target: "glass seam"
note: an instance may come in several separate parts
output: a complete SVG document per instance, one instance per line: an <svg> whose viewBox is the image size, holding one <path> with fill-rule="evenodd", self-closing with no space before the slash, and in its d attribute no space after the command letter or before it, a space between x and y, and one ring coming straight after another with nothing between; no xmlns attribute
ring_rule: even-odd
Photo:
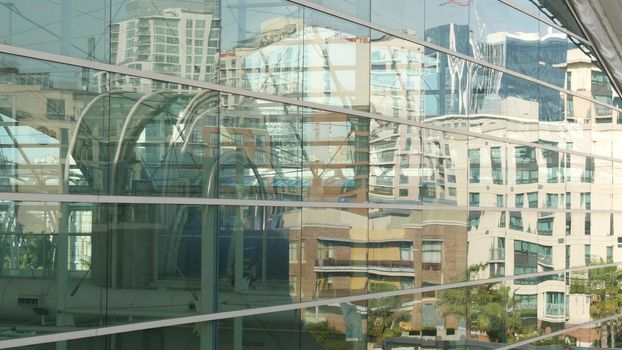
<svg viewBox="0 0 622 350"><path fill-rule="evenodd" d="M490 207L472 206L438 206L410 204L394 204L367 202L363 203L339 202L259 200L243 199L209 198L137 196L97 195L67 194L0 192L0 200L27 202L69 202L119 204L153 204L215 206L250 206L273 207L320 208L376 209L432 210L457 211L490 211L495 212L499 211L534 212L575 213L622 213L622 210L608 209L591 209L541 208Z"/></svg>
<svg viewBox="0 0 622 350"><path fill-rule="evenodd" d="M384 27L365 20L360 19L331 9L306 0L286 0L288 1L350 22L362 26L420 45L449 55L467 61L508 74L521 79L571 95L581 98L581 95L573 91L565 89L555 85L506 68L491 64L487 62L443 47L420 39L407 34ZM585 99L600 105L606 106L615 110L622 111L617 107L606 104L591 98L585 98Z"/></svg>
<svg viewBox="0 0 622 350"><path fill-rule="evenodd" d="M550 26L558 30L563 32L563 33L573 37L582 42L591 46L592 45L590 40L579 35L553 22L546 18L538 16L530 11L523 8L510 0L496 0L516 10L537 20L540 22Z"/></svg>
<svg viewBox="0 0 622 350"><path fill-rule="evenodd" d="M200 88L234 94L307 108L385 121L418 127L429 130L442 131L467 136L472 136L484 139L544 149L583 156L591 157L598 159L622 162L622 159L610 157L572 150L567 150L551 146L483 134L475 133L459 129L455 129L402 119L356 110L349 110L344 108L294 99L287 97L266 94L249 90L183 78L147 71L143 71L93 62L80 59L52 54L0 44L0 53L4 53L52 62L131 76ZM597 102L596 104L605 106L622 114L622 109ZM585 100L592 100L581 96L577 96ZM66 63L62 58L67 58Z"/></svg>
<svg viewBox="0 0 622 350"><path fill-rule="evenodd" d="M363 301L371 299L407 295L431 291L435 291L487 284L552 275L568 272L585 271L602 268L622 266L622 262L576 267L571 268L518 275L506 276L488 279L466 281L451 284L439 285L393 291L325 299L318 299L310 301L292 304L287 304L214 313L142 322L130 324L112 326L38 336L27 337L18 339L0 341L0 348L7 348L48 343L52 342L116 334L188 324L199 323L249 316L304 309L309 307L329 305L342 302ZM601 322L604 318L578 325L584 327L594 322ZM616 318L622 316L622 314L617 314L609 317ZM515 346L524 345L520 342L508 346ZM513 347L503 347L502 349L510 349ZM534 341L532 337L529 342Z"/></svg>
<svg viewBox="0 0 622 350"><path fill-rule="evenodd" d="M461 59L511 75L517 78L529 81L594 103L615 110L622 112L622 108L617 107L560 87L506 68L491 64L487 62L443 47L385 27L341 13L305 0L286 0L288 1L337 18L405 40L449 55ZM0 52L39 59L54 62L90 68L133 76L149 78L141 74L158 75L152 79L204 88L204 84L219 85L210 83L158 73L127 68L106 63L85 60L80 58L56 54L23 48L12 45L0 44ZM178 83L180 79L190 82ZM17 50L23 53L13 53ZM31 52L30 56L24 52ZM223 87L230 88L227 86L218 85Z"/></svg>

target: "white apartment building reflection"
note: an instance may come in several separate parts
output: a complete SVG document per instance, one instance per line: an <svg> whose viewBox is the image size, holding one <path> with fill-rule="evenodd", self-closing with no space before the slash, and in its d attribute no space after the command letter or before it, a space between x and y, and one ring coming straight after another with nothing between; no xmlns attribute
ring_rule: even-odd
<svg viewBox="0 0 622 350"><path fill-rule="evenodd" d="M205 8L207 6L197 3L183 3L184 7L176 7L169 1L158 1L159 8L154 4L137 1L127 3L125 10L127 19L113 22L111 29L110 63L134 69L158 72L200 81L213 81L217 78L218 41L220 29L219 17L213 11ZM98 86L104 87L112 84L112 88L118 88L128 91L149 92L154 89L165 88L164 84L146 79L113 74L109 82L107 73L97 74ZM176 89L182 91L190 88L181 86ZM141 4L148 7L140 8ZM169 91L172 85L166 87ZM140 10L134 9L139 6Z"/></svg>

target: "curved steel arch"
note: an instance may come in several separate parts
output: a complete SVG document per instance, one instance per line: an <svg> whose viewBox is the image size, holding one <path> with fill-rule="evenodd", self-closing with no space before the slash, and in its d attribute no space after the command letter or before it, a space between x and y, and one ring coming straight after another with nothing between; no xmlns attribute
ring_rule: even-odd
<svg viewBox="0 0 622 350"><path fill-rule="evenodd" d="M127 177L121 177L119 173L119 163L124 160L129 160L129 153L135 147L139 137L150 122L161 116L163 111L165 111L175 103L190 95L173 92L163 91L157 91L148 94L140 98L134 105L126 117L117 142L114 152L114 157L111 164L111 191L115 192L117 188L121 185L120 181L129 180Z"/></svg>
<svg viewBox="0 0 622 350"><path fill-rule="evenodd" d="M75 128L69 144L66 157L67 161L64 166L63 181L65 184L69 184L71 165L68 159L73 159L77 166L81 168L86 178L87 182L95 186L95 180L85 164L88 160L81 157L86 152L91 152L90 157L94 158L94 152L92 143L98 140L106 144L110 141L105 139L107 137L99 138L92 132L90 123L92 119L97 123L103 123L99 127L106 128L103 124L106 111L110 114L113 104L116 108L125 106L122 103L114 104L113 101L120 99L138 100L139 93L131 93L118 91L100 94L91 100L77 119ZM95 114L97 107L101 107L102 114ZM99 189L105 188L102 182ZM97 162L96 159L91 159L92 162ZM90 143L91 147L85 146Z"/></svg>

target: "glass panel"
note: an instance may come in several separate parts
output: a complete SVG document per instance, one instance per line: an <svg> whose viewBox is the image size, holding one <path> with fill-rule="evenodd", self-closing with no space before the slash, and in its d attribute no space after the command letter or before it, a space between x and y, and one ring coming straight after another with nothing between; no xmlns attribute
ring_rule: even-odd
<svg viewBox="0 0 622 350"><path fill-rule="evenodd" d="M425 84L426 79L424 79L426 58L423 46L389 36L373 30L371 46L371 75L370 98L371 111L392 117L418 121L424 120L426 116L425 101L425 95L430 93L431 87ZM432 76L426 78L432 80Z"/></svg>
<svg viewBox="0 0 622 350"><path fill-rule="evenodd" d="M452 206L466 204L466 154L466 150L458 145L466 140L466 136L376 120L371 120L370 157L370 184L369 193L370 201L379 202L394 200Z"/></svg>
<svg viewBox="0 0 622 350"><path fill-rule="evenodd" d="M527 186L525 187L537 188L538 181L540 172L540 168L537 159L537 150L535 147L527 146L515 146L510 148L508 153L513 154L513 161L509 161L509 173L510 183L513 183L517 185L525 185L532 184L532 186ZM517 208L523 206L517 204ZM515 203L519 203L517 200Z"/></svg>
<svg viewBox="0 0 622 350"><path fill-rule="evenodd" d="M472 53L469 43L469 9L472 2L462 0L449 2L444 4L436 0L425 0L425 31L424 36L426 41L449 49L458 52L469 55Z"/></svg>
<svg viewBox="0 0 622 350"><path fill-rule="evenodd" d="M303 199L315 201L366 202L367 198L367 182L369 174L369 119L328 112L305 109L303 113L303 151L302 155L304 164L303 175Z"/></svg>
<svg viewBox="0 0 622 350"><path fill-rule="evenodd" d="M368 317L375 316L373 312L369 312L368 302L345 303L309 308L302 310L303 318L303 330L309 342L303 345L302 349L327 349L331 348L342 349L367 349L368 336L373 336L374 331L369 329L370 325Z"/></svg>
<svg viewBox="0 0 622 350"><path fill-rule="evenodd" d="M114 122L110 135L114 159L111 169L113 177L113 193L123 195L157 195L186 197L215 196L215 188L209 188L214 175L217 156L218 139L210 138L217 130L218 93L206 91L165 92L161 91L146 94L140 97L127 113L111 113L111 121Z"/></svg>
<svg viewBox="0 0 622 350"><path fill-rule="evenodd" d="M612 184L613 180L612 171L612 161L600 159L594 159L594 182L590 185L593 198L593 209L598 210L610 210L612 207L612 198L613 188Z"/></svg>
<svg viewBox="0 0 622 350"><path fill-rule="evenodd" d="M91 327L99 325L99 316L107 313L105 301L108 294L109 275L107 275L108 259L100 243L106 240L106 227L98 223L106 216L106 206L86 203L30 202L17 202L1 201L0 206L1 243L0 252L0 282L3 286L6 301L0 310L0 318L8 320L12 326L28 328L29 325L40 325L42 333L58 332L71 327ZM15 336L27 336L39 333L36 329L22 333L18 332Z"/></svg>
<svg viewBox="0 0 622 350"><path fill-rule="evenodd" d="M109 276L108 294L114 297L114 302L108 302L104 313L109 323L126 323L130 321L166 318L212 312L216 311L216 268L212 257L216 256L217 208L208 206L184 205L136 204L108 204L108 216L98 220L97 225L108 225L108 237L100 237L93 243L94 249L100 257L93 265L93 273ZM90 294L88 284L83 287L85 298ZM105 269L107 260L109 268Z"/></svg>
<svg viewBox="0 0 622 350"><path fill-rule="evenodd" d="M223 105L220 111L220 129L213 128L214 133L220 131L220 155L218 167L218 177L219 197L227 198L301 200L301 170L304 157L309 157L309 153L303 153L302 146L303 132L299 107L248 98L239 106L227 108ZM310 156L317 156L312 152Z"/></svg>
<svg viewBox="0 0 622 350"><path fill-rule="evenodd" d="M424 29L425 4L423 1L393 0L388 1L384 0L371 0L371 21L384 27L404 32L419 39L423 39Z"/></svg>
<svg viewBox="0 0 622 350"><path fill-rule="evenodd" d="M418 121L424 121L445 127L467 129L465 118L470 106L466 91L470 88L468 79L481 80L482 89L476 89L476 93L484 94L494 90L494 83L477 69L465 69L465 61L413 43L374 31L372 35L371 56L371 80L370 95L371 111L381 113L386 116Z"/></svg>
<svg viewBox="0 0 622 350"><path fill-rule="evenodd" d="M424 113L426 121L434 125L440 125L446 127L460 129L468 129L467 113L469 110L469 99L467 99L470 81L477 78L468 69L464 69L466 62L461 59L436 51L426 48L423 66L423 79L422 84L424 87Z"/></svg>
<svg viewBox="0 0 622 350"><path fill-rule="evenodd" d="M218 329L217 346L213 349L241 349L249 347L259 349L279 349L283 348L304 349L322 349L318 344L316 338L311 335L308 329L303 328L303 322L301 318L302 309L268 314L234 318L218 321L217 325ZM194 344L190 345L187 349L199 349L198 340ZM209 338L206 334L206 343L217 337ZM208 322L205 327L210 327Z"/></svg>
<svg viewBox="0 0 622 350"><path fill-rule="evenodd" d="M369 254L368 259L369 287L371 292L424 287L464 281L468 277L465 272L467 268L468 249L479 249L467 243L467 211L453 210L409 210L371 209L369 221Z"/></svg>
<svg viewBox="0 0 622 350"><path fill-rule="evenodd" d="M271 207L249 207L223 206L219 208L218 257L218 307L220 312L245 308L294 303L300 301L301 296L309 298L314 296L303 289L303 281L311 281L313 277L313 269L309 268L316 257L312 253L314 241L301 234L301 210L297 208Z"/></svg>
<svg viewBox="0 0 622 350"><path fill-rule="evenodd" d="M533 64L537 71L536 61L527 57L519 63L518 67L511 67L511 64L517 59L509 55L510 47L507 48L507 54L505 45L511 46L513 43L522 41L520 37L515 35L516 30L525 33L533 32L533 26L537 30L539 21L527 17L521 18L520 24L509 19L510 10L508 6L496 0L478 0L471 3L469 7L470 25L474 42L473 47L473 56L495 65L512 69L522 73L521 66L527 63ZM524 54L529 54L527 50L520 50ZM515 46L512 51L521 48ZM535 42L537 48L537 36ZM510 29L509 26L516 27Z"/></svg>
<svg viewBox="0 0 622 350"><path fill-rule="evenodd" d="M468 188L469 194L476 194L479 199L477 202L469 201L469 206L496 207L504 207L509 188L507 185L508 176L507 171L507 163L506 144L499 142L474 137L470 137L468 143L468 157L469 181Z"/></svg>
<svg viewBox="0 0 622 350"><path fill-rule="evenodd" d="M311 0L311 2L327 7L336 11L340 13L360 18L360 19L369 20L370 18L370 4L371 0L352 0L340 1L318 0Z"/></svg>
<svg viewBox="0 0 622 350"><path fill-rule="evenodd" d="M467 227L468 231L468 253L466 277L470 279L484 279L504 276L512 274L512 270L510 265L512 261L512 254L511 245L505 244L513 242L508 237L508 212L487 210L483 211L471 210L468 215Z"/></svg>
<svg viewBox="0 0 622 350"><path fill-rule="evenodd" d="M1 115L0 142L0 185L3 191L11 192L66 193L106 193L108 184L107 149L108 138L106 117L110 111L110 103L114 102L114 111L125 110L135 98L132 94L111 96L105 93L98 94L94 79L102 73L75 67L48 63L6 55L1 55L6 67L0 75L0 111Z"/></svg>
<svg viewBox="0 0 622 350"><path fill-rule="evenodd" d="M303 96L305 101L313 102L365 111L369 110L369 90L361 87L369 86L370 36L370 30L343 20L321 13L306 9L305 13L303 87Z"/></svg>
<svg viewBox="0 0 622 350"><path fill-rule="evenodd" d="M0 41L7 44L58 54L103 62L107 62L108 58L107 51L110 40L108 29L111 8L109 2L99 1L56 1L42 2L34 0L8 2L0 6L0 20L4 25L1 32Z"/></svg>
<svg viewBox="0 0 622 350"><path fill-rule="evenodd" d="M177 1L173 4L164 0L157 0L150 2L129 3L123 0L111 0L112 21L110 29L110 63L140 70L147 70L196 80L217 82L220 26L220 2L216 0L185 0ZM136 88L144 87L130 80L129 86Z"/></svg>
<svg viewBox="0 0 622 350"><path fill-rule="evenodd" d="M283 0L223 0L221 47L219 67L219 80L220 84L248 89L269 94L300 98L302 91L302 43L305 31L303 24L301 7ZM235 107L239 105L241 97L229 96L225 103Z"/></svg>
<svg viewBox="0 0 622 350"><path fill-rule="evenodd" d="M322 275L335 273L334 286L347 295L365 293L367 282L367 215L360 211L347 213L343 218L341 235L332 229L327 233L323 219L328 213L322 210L305 212L305 232L301 231L301 210L297 208L269 207L224 207L185 205L117 204L2 202L0 214L2 220L0 282L4 283L7 297L21 302L3 307L0 318L10 317L13 325L41 324L43 332L61 331L60 326L96 327L102 325L165 318L272 305L288 304L319 297ZM352 261L353 274L351 284L340 277L344 264L336 266L323 261ZM332 247L324 242L336 242L338 247L323 259L318 255L326 252L319 247ZM343 256L343 242L351 242L353 246L347 257ZM97 301L108 296L115 299L104 303ZM58 270L58 264L66 264L66 269ZM352 220L359 220L359 227L353 226ZM49 293L41 293L41 288L47 288ZM334 215L345 213L334 209ZM329 270L320 271L322 265Z"/></svg>
<svg viewBox="0 0 622 350"><path fill-rule="evenodd" d="M368 264L371 243L369 239L367 209L358 209L342 210L335 208L302 208L302 239L305 243L305 253L307 263L314 263L313 269L305 267L301 272L301 289L302 300L309 300L319 298L339 297L349 295L366 294L371 287L369 283L370 268Z"/></svg>

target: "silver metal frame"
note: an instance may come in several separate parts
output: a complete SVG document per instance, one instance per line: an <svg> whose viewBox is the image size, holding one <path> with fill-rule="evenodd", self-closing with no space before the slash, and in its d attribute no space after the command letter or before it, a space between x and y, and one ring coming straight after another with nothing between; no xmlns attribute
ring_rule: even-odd
<svg viewBox="0 0 622 350"><path fill-rule="evenodd" d="M489 140L550 150L570 154L592 157L596 159L610 160L622 162L622 158L609 157L544 145L519 140L476 133L465 130L455 129L418 122L367 112L332 106L286 97L262 93L249 90L212 83L199 81L148 71L140 70L77 58L22 48L4 44L0 44L0 53L4 53L41 60L63 64L154 80L161 81L239 95L307 108L361 117L371 119L375 119L428 129L475 137ZM463 54L457 53L443 47L426 42L406 34L396 31L350 16L341 14L325 7L303 0L288 0L288 1L332 15L403 39L492 69L577 97L622 113L622 109L556 86L552 84L509 70Z"/></svg>
<svg viewBox="0 0 622 350"><path fill-rule="evenodd" d="M499 207L427 205L398 203L381 203L367 202L361 203L345 202L297 201L275 200L239 199L188 197L127 196L117 195L56 194L36 193L26 193L0 192L0 200L9 201L32 202L85 203L118 204L138 204L171 205L228 206L284 207L289 208L323 208L346 209L391 209L437 211L482 211L499 212L503 211L518 212L592 213L613 213L622 214L622 210L606 209L592 209L540 208L518 208L509 206Z"/></svg>
<svg viewBox="0 0 622 350"><path fill-rule="evenodd" d="M405 295L507 281L601 268L622 266L622 262L588 266L479 280L395 291L318 300L290 304L192 316L89 329L0 341L0 349L137 331L158 328L285 311L379 298ZM618 162L622 159L608 157L516 140L443 127L365 112L336 107L211 83L204 82L82 59L0 44L0 52L30 58L97 70L184 85L308 108L397 123L484 139ZM313 208L399 209L460 211L471 210L536 212L545 211L580 213L593 212L622 213L622 210L545 209L535 208L488 207L453 207L382 203L355 203L259 200L204 198L61 194L12 193L0 193L0 200L50 202L133 203L251 206L267 206ZM491 64L483 60L459 53L400 32L331 9L306 0L288 0L289 2L331 15L458 58L582 99L622 113L620 108L511 70ZM499 348L504 350L513 348L620 317L621 313L602 319L585 323ZM544 18L536 15L507 0L497 0L511 7L587 44L591 42Z"/></svg>
<svg viewBox="0 0 622 350"><path fill-rule="evenodd" d="M587 39L559 25L547 18L539 16L509 0L496 0L498 1L541 22L554 28L562 32L567 35L571 36L580 41L588 45L592 46L591 42Z"/></svg>
<svg viewBox="0 0 622 350"><path fill-rule="evenodd" d="M239 95L264 100L317 110L338 113L370 119L375 119L404 125L408 125L430 130L434 130L488 140L548 150L611 161L622 162L622 158L607 157L574 150L568 150L557 147L472 132L462 129L456 129L403 119L362 111L326 105L280 96L251 91L246 89L231 87L207 82L203 82L154 72L132 69L124 67L37 51L0 44L0 53L5 53L52 62L88 68L137 77L191 86L204 89ZM622 113L622 108L609 105L590 99L589 100ZM536 81L532 77L527 80ZM579 95L578 98L586 98Z"/></svg>
<svg viewBox="0 0 622 350"><path fill-rule="evenodd" d="M618 111L622 111L622 109L615 106L604 103L592 98L582 96L576 92L562 88L550 83L492 64L480 59L471 56L456 52L446 48L420 39L408 34L381 26L366 20L361 19L350 15L344 14L329 8L307 0L286 0L292 3L324 13L380 32L438 51L489 68L535 83L539 85L553 89L570 95L575 96Z"/></svg>
<svg viewBox="0 0 622 350"><path fill-rule="evenodd" d="M554 275L569 272L588 271L593 269L622 266L622 262L613 263L548 271L478 280L474 280L449 284L407 289L392 291L316 300L304 302L223 312L158 320L72 331L47 335L36 336L7 340L0 340L0 349L23 346L27 346L60 341L65 341L90 337L103 336L159 328L214 321L225 319L287 311L298 310L306 308L369 300L375 298L382 298L399 296L473 286L482 284L499 283L519 279L523 279ZM589 322L575 326L580 328L605 320L622 316L618 314L604 319ZM510 349L522 345L523 342L509 345L500 349ZM533 338L525 341L529 343L538 340ZM570 331L575 328L569 328L562 331ZM556 334L550 333L545 336L553 336Z"/></svg>

